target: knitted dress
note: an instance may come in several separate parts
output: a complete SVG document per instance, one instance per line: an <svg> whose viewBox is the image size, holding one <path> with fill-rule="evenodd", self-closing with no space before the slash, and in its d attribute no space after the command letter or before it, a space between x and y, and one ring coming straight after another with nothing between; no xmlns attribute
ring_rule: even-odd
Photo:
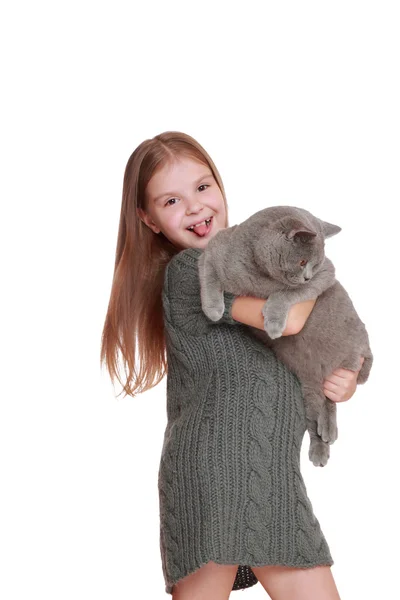
<svg viewBox="0 0 400 600"><path fill-rule="evenodd" d="M203 249L187 248L173 257L166 268L162 298L163 303L168 365L167 386L167 421L158 474L160 517L160 548L166 593L172 594L173 585L211 560L217 563L239 565L232 590L247 588L259 582L250 566L277 565L304 567L333 564L329 548L312 508L300 470L300 450L306 427L303 400L299 381L249 329L231 317L231 306L235 296L225 291L225 312L218 322L210 321L201 309L200 288L197 261Z"/></svg>

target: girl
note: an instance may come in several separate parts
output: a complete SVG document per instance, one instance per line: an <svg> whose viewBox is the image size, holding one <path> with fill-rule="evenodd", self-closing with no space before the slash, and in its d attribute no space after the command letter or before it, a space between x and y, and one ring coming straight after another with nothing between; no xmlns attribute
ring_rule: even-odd
<svg viewBox="0 0 400 600"><path fill-rule="evenodd" d="M112 290L102 338L101 361L105 360L113 382L117 377L125 393L134 396L156 385L167 372L167 419L158 477L160 509L160 546L165 589L176 600L221 600L229 598L230 591L248 588L259 581L273 600L331 600L339 598L330 567L333 563L328 546L312 508L299 468L301 444L306 428L300 381L251 333L248 324L263 329L263 298L237 297L225 291L225 311L219 322L211 322L201 310L197 260L211 238L228 225L227 203L222 180L210 156L191 136L178 132L165 132L141 143L129 158L124 176L123 195ZM337 369L324 383L325 395L333 401L347 401L355 392L358 372ZM292 306L284 336L300 332L317 299ZM122 382L117 369L118 348L128 369L127 382ZM135 366L138 352L141 365Z"/></svg>

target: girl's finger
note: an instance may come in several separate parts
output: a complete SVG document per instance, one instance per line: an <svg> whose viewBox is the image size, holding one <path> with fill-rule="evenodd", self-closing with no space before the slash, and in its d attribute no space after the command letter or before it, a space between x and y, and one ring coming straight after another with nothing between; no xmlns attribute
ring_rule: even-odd
<svg viewBox="0 0 400 600"><path fill-rule="evenodd" d="M331 400L335 402L337 402L341 401L340 397L335 393L333 391L327 390L324 389L325 396Z"/></svg>
<svg viewBox="0 0 400 600"><path fill-rule="evenodd" d="M332 374L327 378L324 380L324 384L327 382L331 383L337 386L341 386L343 385L345 380L347 381L351 378L347 377L344 377L338 376Z"/></svg>
<svg viewBox="0 0 400 600"><path fill-rule="evenodd" d="M337 392L340 388L341 387L336 384L325 380L324 385L324 391L327 390L334 391L332 392Z"/></svg>
<svg viewBox="0 0 400 600"><path fill-rule="evenodd" d="M365 357L360 357L360 366L358 370L359 371L355 371L348 369L342 368L340 367L334 370L332 374L335 374L336 376L348 379L355 372L359 372L361 369L365 359Z"/></svg>
<svg viewBox="0 0 400 600"><path fill-rule="evenodd" d="M349 378L353 377L354 373L355 372L347 369L339 368L337 369L335 369L331 375L333 375L339 378L349 379Z"/></svg>

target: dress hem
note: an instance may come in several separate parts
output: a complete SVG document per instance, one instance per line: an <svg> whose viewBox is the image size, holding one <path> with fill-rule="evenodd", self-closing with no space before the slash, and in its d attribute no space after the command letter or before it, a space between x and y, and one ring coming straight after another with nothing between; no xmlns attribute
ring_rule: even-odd
<svg viewBox="0 0 400 600"><path fill-rule="evenodd" d="M173 586L211 561L221 565L245 565L250 567L277 566L291 567L304 569L317 567L318 566L330 566L334 565L333 559L329 558L323 559L320 561L310 563L290 561L284 562L280 561L278 562L274 561L268 562L254 562L250 565L248 561L238 560L227 560L215 558L210 558L206 561L201 562L192 570L191 570L183 576L175 580L170 582L165 585L165 593L172 595ZM241 590L243 591L257 584L258 580L244 587L238 588L234 588L230 591L237 591Z"/></svg>

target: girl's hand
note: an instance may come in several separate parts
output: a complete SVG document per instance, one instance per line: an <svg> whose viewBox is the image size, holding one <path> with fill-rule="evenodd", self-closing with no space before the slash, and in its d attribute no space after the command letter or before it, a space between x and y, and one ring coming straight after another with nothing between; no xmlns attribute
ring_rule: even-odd
<svg viewBox="0 0 400 600"><path fill-rule="evenodd" d="M360 369L357 371L353 371L341 368L336 369L331 375L324 380L323 385L323 390L326 397L335 402L341 402L349 400L356 391L358 374L365 359L361 356L360 363Z"/></svg>

